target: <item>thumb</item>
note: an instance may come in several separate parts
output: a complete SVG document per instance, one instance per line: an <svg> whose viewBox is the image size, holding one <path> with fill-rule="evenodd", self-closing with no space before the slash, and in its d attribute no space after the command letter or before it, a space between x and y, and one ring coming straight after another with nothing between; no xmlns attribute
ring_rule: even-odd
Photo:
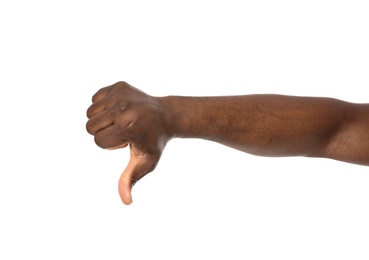
<svg viewBox="0 0 369 260"><path fill-rule="evenodd" d="M155 168L159 160L160 155L149 154L135 151L135 149L131 143L130 146L130 158L129 162L127 166L123 172L119 180L118 187L119 194L123 203L126 205L130 205L132 202L132 198L131 191L134 184L144 176Z"/></svg>

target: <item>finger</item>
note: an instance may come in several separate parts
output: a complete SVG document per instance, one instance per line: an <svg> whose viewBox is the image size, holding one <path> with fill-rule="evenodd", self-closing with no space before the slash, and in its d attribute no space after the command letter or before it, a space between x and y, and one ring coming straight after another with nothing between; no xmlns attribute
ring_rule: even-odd
<svg viewBox="0 0 369 260"><path fill-rule="evenodd" d="M132 202L132 193L131 191L134 184L144 176L155 168L159 160L160 155L150 155L146 154L140 155L134 155L132 145L130 145L131 156L129 162L127 166L123 172L119 180L118 187L119 194L123 203L126 205L130 205Z"/></svg>
<svg viewBox="0 0 369 260"><path fill-rule="evenodd" d="M89 119L87 123L86 124L86 129L91 135L95 135L97 132L110 126L114 124L114 119L113 117L109 115L109 111L105 111Z"/></svg>
<svg viewBox="0 0 369 260"><path fill-rule="evenodd" d="M93 103L87 110L87 114L86 112L88 118L90 119L90 118L103 111L107 108L105 104L102 102L97 102Z"/></svg>
<svg viewBox="0 0 369 260"><path fill-rule="evenodd" d="M135 168L135 163L134 163L130 160L127 166L123 172L119 180L118 185L118 190L120 197L122 201L125 205L130 205L132 202L132 196L131 192L132 182L131 176L134 174Z"/></svg>
<svg viewBox="0 0 369 260"><path fill-rule="evenodd" d="M102 88L95 93L92 97L92 101L93 103L97 102L102 99L109 93L110 87L109 85L108 87L106 87Z"/></svg>
<svg viewBox="0 0 369 260"><path fill-rule="evenodd" d="M95 138L95 143L100 147L104 149L113 149L117 147L125 147L127 144L128 140L123 136L121 132L115 125L112 125L108 127L97 132L96 131Z"/></svg>

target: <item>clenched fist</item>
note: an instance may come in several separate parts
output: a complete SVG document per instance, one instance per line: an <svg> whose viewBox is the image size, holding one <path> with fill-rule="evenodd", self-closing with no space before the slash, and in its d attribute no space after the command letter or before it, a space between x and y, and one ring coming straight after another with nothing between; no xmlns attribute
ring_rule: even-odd
<svg viewBox="0 0 369 260"><path fill-rule="evenodd" d="M134 184L145 175L150 172L156 167L165 146L171 137L166 121L165 110L160 98L150 96L124 82L119 82L115 84L101 89L93 96L92 100L93 104L88 108L87 113L88 121L86 127L88 132L94 136L96 144L100 147L106 149L115 149L125 147L129 145L130 151L130 160L126 168L123 172L120 178L118 187L120 196L124 204L128 205L132 203L131 189Z"/></svg>

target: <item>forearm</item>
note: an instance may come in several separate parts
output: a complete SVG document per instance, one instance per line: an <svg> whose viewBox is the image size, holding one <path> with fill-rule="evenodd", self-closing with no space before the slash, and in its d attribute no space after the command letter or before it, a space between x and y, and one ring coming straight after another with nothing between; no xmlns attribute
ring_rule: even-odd
<svg viewBox="0 0 369 260"><path fill-rule="evenodd" d="M213 141L253 154L265 156L325 156L325 150L334 135L342 128L342 124L348 120L351 115L349 103L333 99L325 98L297 97L277 95L247 95L243 96L217 97L180 97L170 96L163 99L170 114L172 135L176 137L201 138Z"/></svg>

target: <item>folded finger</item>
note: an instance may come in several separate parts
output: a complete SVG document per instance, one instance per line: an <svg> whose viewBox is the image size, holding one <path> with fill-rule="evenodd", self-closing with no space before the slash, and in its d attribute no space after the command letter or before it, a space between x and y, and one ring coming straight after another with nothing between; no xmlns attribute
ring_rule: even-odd
<svg viewBox="0 0 369 260"><path fill-rule="evenodd" d="M114 119L113 117L109 115L109 111L106 110L102 112L89 119L86 125L87 132L91 134L91 135L95 135L97 132L110 126L114 124Z"/></svg>
<svg viewBox="0 0 369 260"><path fill-rule="evenodd" d="M100 101L93 103L87 110L87 117L90 118L91 118L97 114L105 110L106 108L106 104Z"/></svg>
<svg viewBox="0 0 369 260"><path fill-rule="evenodd" d="M113 149L119 147L124 147L127 145L128 141L120 132L115 125L112 125L97 132L96 131L95 138L95 143L100 147L104 149Z"/></svg>
<svg viewBox="0 0 369 260"><path fill-rule="evenodd" d="M95 93L92 97L92 101L93 103L97 102L102 99L107 95L108 95L110 89L109 87L111 86L106 87L102 88Z"/></svg>

